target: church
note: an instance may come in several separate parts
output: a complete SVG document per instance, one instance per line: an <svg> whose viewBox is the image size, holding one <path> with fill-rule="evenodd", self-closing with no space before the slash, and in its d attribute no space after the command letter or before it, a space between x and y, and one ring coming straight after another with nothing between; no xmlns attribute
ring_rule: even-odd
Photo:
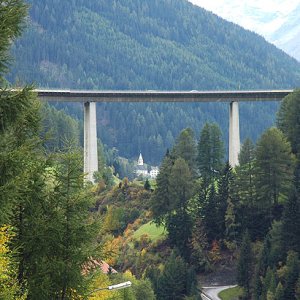
<svg viewBox="0 0 300 300"><path fill-rule="evenodd" d="M159 168L157 167L155 167L149 166L150 167L150 171L148 171L148 167L146 164L144 164L143 158L141 152L140 154L137 163L135 171L138 178L140 176L147 178L156 179L157 176L159 172Z"/></svg>

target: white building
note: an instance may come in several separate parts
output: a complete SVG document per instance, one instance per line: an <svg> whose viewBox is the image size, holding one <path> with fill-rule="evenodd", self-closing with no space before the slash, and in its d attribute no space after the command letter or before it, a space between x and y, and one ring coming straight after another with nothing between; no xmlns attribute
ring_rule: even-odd
<svg viewBox="0 0 300 300"><path fill-rule="evenodd" d="M136 168L136 172L137 176L149 177L148 176L148 170L146 165L144 165L143 160L142 154L140 153L137 164Z"/></svg>
<svg viewBox="0 0 300 300"><path fill-rule="evenodd" d="M150 173L149 172L151 179L156 179L157 176L159 172L159 168L157 167L152 167Z"/></svg>
<svg viewBox="0 0 300 300"><path fill-rule="evenodd" d="M140 176L148 178L155 179L157 176L159 172L159 168L157 167L152 167L151 165L151 169L149 173L148 170L148 168L146 164L144 164L142 154L140 153L137 163L135 172L136 172L137 177Z"/></svg>

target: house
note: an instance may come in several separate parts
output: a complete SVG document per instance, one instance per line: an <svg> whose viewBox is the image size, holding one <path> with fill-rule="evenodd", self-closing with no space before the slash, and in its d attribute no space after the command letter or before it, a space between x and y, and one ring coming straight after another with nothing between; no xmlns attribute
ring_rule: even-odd
<svg viewBox="0 0 300 300"><path fill-rule="evenodd" d="M149 174L150 174L151 179L156 179L157 176L159 172L159 168L157 167L152 167Z"/></svg>

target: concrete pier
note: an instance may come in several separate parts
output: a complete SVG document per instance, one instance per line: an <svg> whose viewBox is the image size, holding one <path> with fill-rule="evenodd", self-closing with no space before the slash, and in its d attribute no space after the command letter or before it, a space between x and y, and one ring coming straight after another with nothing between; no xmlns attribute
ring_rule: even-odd
<svg viewBox="0 0 300 300"><path fill-rule="evenodd" d="M86 180L89 181L94 182L93 176L94 172L98 171L98 161L97 140L97 136L96 113L96 102L85 102L84 105L84 172L86 175Z"/></svg>
<svg viewBox="0 0 300 300"><path fill-rule="evenodd" d="M232 167L236 167L239 163L238 157L240 150L240 139L239 118L239 111L238 102L231 102L230 104L229 129L229 162Z"/></svg>

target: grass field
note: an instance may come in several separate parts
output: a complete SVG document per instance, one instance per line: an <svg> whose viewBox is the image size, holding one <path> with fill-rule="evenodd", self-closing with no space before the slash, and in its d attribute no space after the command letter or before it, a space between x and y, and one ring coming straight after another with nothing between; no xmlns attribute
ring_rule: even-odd
<svg viewBox="0 0 300 300"><path fill-rule="evenodd" d="M159 239L164 237L166 234L166 233L163 226L157 227L156 224L152 223L153 222L148 222L140 227L134 234L133 236L135 239L139 239L143 234L147 234L152 241L155 241Z"/></svg>
<svg viewBox="0 0 300 300"><path fill-rule="evenodd" d="M223 300L237 300L240 295L241 297L242 293L242 288L238 287L233 287L235 288L230 288L222 291L217 295Z"/></svg>

